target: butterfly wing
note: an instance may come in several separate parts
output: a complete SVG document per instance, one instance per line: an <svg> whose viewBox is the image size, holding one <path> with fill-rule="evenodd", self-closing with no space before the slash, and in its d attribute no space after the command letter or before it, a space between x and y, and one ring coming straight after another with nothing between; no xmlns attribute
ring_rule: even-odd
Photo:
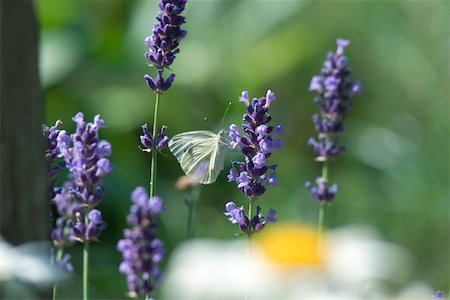
<svg viewBox="0 0 450 300"><path fill-rule="evenodd" d="M181 167L186 174L186 175L203 184L208 184L213 183L224 166L225 153L227 148L226 144L221 133L215 134L209 131L193 131L175 135L169 142L169 148L179 162Z"/></svg>

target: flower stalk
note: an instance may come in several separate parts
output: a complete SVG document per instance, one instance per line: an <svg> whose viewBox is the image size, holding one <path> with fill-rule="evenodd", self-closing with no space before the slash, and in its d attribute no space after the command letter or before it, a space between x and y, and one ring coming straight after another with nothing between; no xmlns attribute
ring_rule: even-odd
<svg viewBox="0 0 450 300"><path fill-rule="evenodd" d="M150 184L150 197L156 196L155 195L156 180L157 164L157 155L158 151L152 151L151 165ZM154 110L153 131L153 137L157 137L157 122L159 103L159 93L155 93L156 95Z"/></svg>
<svg viewBox="0 0 450 300"><path fill-rule="evenodd" d="M338 39L336 53L329 52L321 70L321 74L312 78L309 89L318 93L314 101L320 108L320 113L313 116L313 122L318 134L317 138L312 137L308 140L308 144L312 147L316 155L315 161L322 162L322 175L316 179L315 185L310 182L305 182L305 187L309 189L312 196L320 205L318 222L319 234L319 250L321 246L325 220L325 212L326 208L334 198L339 189L337 184L329 185L329 162L337 157L346 148L338 143L341 135L344 130L344 121L350 108L353 104L352 100L353 96L361 92L361 85L359 81L351 82L348 77L352 73L347 67L348 61L344 53L345 48L349 45L349 41L342 39Z"/></svg>

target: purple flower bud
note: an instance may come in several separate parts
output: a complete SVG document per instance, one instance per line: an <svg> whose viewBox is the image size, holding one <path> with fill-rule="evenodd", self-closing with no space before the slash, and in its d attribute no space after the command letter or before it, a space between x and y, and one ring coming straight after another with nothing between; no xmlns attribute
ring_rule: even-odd
<svg viewBox="0 0 450 300"><path fill-rule="evenodd" d="M345 48L351 43L348 40L344 39L337 39L337 49L336 54L341 55L343 55Z"/></svg>
<svg viewBox="0 0 450 300"><path fill-rule="evenodd" d="M269 222L275 222L278 220L275 217L275 216L277 212L277 211L272 208L270 208L267 214L267 216L266 221Z"/></svg>
<svg viewBox="0 0 450 300"><path fill-rule="evenodd" d="M240 97L239 98L239 102L244 102L244 103L247 107L250 106L249 98L249 94L248 91L243 91Z"/></svg>
<svg viewBox="0 0 450 300"><path fill-rule="evenodd" d="M239 145L241 144L241 136L239 132L239 130L235 124L231 124L230 127L229 135L231 140L231 146L234 148Z"/></svg>
<svg viewBox="0 0 450 300"><path fill-rule="evenodd" d="M316 91L320 93L322 90L322 77L320 76L313 76L313 77L310 84L309 89L311 91Z"/></svg>
<svg viewBox="0 0 450 300"><path fill-rule="evenodd" d="M97 169L98 167L96 174L97 177L101 177L108 173L112 171L112 167L110 163L109 159L105 158L101 158L97 163Z"/></svg>
<svg viewBox="0 0 450 300"><path fill-rule="evenodd" d="M268 90L266 94L266 104L264 106L265 109L269 109L270 103L274 101L276 99L276 95L270 90Z"/></svg>
<svg viewBox="0 0 450 300"><path fill-rule="evenodd" d="M264 154L268 154L272 153L272 152L274 148L274 144L271 139L272 138L263 138L259 143L260 148L262 153Z"/></svg>
<svg viewBox="0 0 450 300"><path fill-rule="evenodd" d="M157 136L156 141L156 148L159 152L160 151L166 147L169 141L169 137L165 134L167 127L166 125L163 125L160 132Z"/></svg>
<svg viewBox="0 0 450 300"><path fill-rule="evenodd" d="M71 119L76 123L77 127L84 127L85 124L84 119L84 114L80 112L79 112Z"/></svg>
<svg viewBox="0 0 450 300"><path fill-rule="evenodd" d="M253 162L256 168L262 168L266 163L266 157L262 152L258 152L252 159L252 163Z"/></svg>
<svg viewBox="0 0 450 300"><path fill-rule="evenodd" d="M230 172L228 176L227 175L228 181L229 182L235 182L239 175L237 169L233 167L230 170Z"/></svg>
<svg viewBox="0 0 450 300"><path fill-rule="evenodd" d="M110 156L112 152L110 143L106 141L102 140L97 145L96 154L101 157Z"/></svg>
<svg viewBox="0 0 450 300"><path fill-rule="evenodd" d="M272 172L269 177L268 180L268 185L273 186L277 186L278 184L278 178L276 172Z"/></svg>
<svg viewBox="0 0 450 300"><path fill-rule="evenodd" d="M159 197L153 197L149 199L148 207L150 215L157 215L161 213L163 209L163 202L161 198Z"/></svg>
<svg viewBox="0 0 450 300"><path fill-rule="evenodd" d="M94 116L94 127L95 125L98 130L98 128L102 128L106 127L106 125L103 119L100 118L100 115L96 114L98 115Z"/></svg>
<svg viewBox="0 0 450 300"><path fill-rule="evenodd" d="M251 178L246 171L242 172L241 172L239 176L236 179L236 183L238 184L238 188L242 188L250 184Z"/></svg>

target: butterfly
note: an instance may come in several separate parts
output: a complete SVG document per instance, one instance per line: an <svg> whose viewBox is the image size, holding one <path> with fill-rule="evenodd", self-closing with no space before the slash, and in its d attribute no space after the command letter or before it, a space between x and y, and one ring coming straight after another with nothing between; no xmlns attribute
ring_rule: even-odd
<svg viewBox="0 0 450 300"><path fill-rule="evenodd" d="M229 140L225 136L225 131L221 130L216 134L210 131L194 131L182 133L174 136L169 142L169 149L178 161L185 174L197 182L204 184L209 184L215 182L220 172L224 167L225 154L231 147Z"/></svg>

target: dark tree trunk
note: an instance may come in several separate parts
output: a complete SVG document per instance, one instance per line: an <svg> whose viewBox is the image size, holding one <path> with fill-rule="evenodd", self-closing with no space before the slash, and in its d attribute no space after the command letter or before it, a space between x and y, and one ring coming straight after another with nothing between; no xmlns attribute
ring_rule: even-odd
<svg viewBox="0 0 450 300"><path fill-rule="evenodd" d="M43 157L43 140L41 130L41 125L44 121L44 105L40 86L38 68L38 27L31 0L0 0L0 134L0 230L1 235L9 242L15 244L36 240L44 240L49 239L49 205L47 197L47 174L46 167Z"/></svg>

